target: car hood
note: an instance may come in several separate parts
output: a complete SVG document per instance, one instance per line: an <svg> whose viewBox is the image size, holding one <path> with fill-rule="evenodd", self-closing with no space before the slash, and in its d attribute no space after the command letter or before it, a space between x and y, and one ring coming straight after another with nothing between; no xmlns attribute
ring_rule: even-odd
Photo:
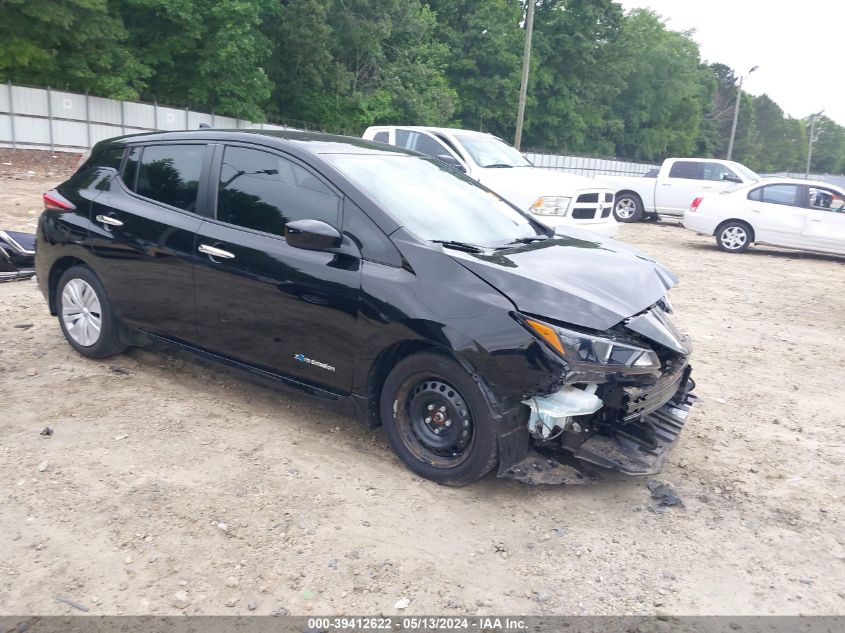
<svg viewBox="0 0 845 633"><path fill-rule="evenodd" d="M577 191L609 189L607 185L591 178L540 168L526 167L516 168L490 168L481 170L480 182L523 210L527 210L540 196L558 196L573 197Z"/></svg>
<svg viewBox="0 0 845 633"><path fill-rule="evenodd" d="M590 232L568 227L552 238L503 250L474 253L446 250L451 257L510 299L519 311L595 330L606 330L625 319L645 310L661 299L678 280L669 270L640 251L613 239Z"/></svg>

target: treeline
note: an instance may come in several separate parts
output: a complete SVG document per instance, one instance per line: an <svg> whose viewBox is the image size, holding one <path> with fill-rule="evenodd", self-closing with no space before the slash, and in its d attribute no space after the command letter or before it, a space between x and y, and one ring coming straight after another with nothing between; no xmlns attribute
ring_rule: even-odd
<svg viewBox="0 0 845 633"><path fill-rule="evenodd" d="M513 139L522 61L524 3L519 0L0 0L0 77L4 81L59 87L113 98L154 100L258 121L281 118L307 122L325 130L354 134L375 123L453 125L492 132ZM523 145L527 147L653 161L672 155L725 156L739 78L722 64L704 65L690 33L670 31L657 14L639 9L626 14L612 0L539 0L536 9L534 42ZM743 94L734 157L759 171L803 170L807 155L808 121L788 117L769 97ZM812 169L819 172L845 173L845 129L822 116L817 124Z"/></svg>

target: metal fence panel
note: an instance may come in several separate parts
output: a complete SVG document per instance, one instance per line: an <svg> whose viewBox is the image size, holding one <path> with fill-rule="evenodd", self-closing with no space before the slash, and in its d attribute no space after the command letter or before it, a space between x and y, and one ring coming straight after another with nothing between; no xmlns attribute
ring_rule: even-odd
<svg viewBox="0 0 845 633"><path fill-rule="evenodd" d="M81 95L62 91L51 91L51 96L50 100L51 106L52 117L86 121L87 116L85 100L85 95Z"/></svg>
<svg viewBox="0 0 845 633"><path fill-rule="evenodd" d="M148 131L155 129L155 107L152 105L133 102L124 102L124 121L126 126Z"/></svg>
<svg viewBox="0 0 845 633"><path fill-rule="evenodd" d="M121 126L121 102L113 100L96 97L89 97L88 108L89 106L89 119L93 122L112 124L117 126Z"/></svg>
<svg viewBox="0 0 845 633"><path fill-rule="evenodd" d="M88 127L85 122L75 121L58 121L54 123L54 143L56 147L65 147L72 151L84 150L89 148L87 135Z"/></svg>

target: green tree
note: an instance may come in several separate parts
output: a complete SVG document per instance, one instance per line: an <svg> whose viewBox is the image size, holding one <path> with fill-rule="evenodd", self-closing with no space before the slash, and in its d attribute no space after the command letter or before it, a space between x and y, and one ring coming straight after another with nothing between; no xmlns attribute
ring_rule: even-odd
<svg viewBox="0 0 845 633"><path fill-rule="evenodd" d="M610 57L624 80L624 87L611 105L611 113L623 122L622 128L611 136L619 156L630 158L653 160L667 156L688 156L695 150L703 113L708 95L707 85L710 78L700 64L698 47L688 34L668 30L657 14L647 10L637 9L628 14L623 21L620 36L610 45L614 52Z"/></svg>
<svg viewBox="0 0 845 633"><path fill-rule="evenodd" d="M135 99L151 72L127 46L127 33L119 17L115 17L108 0L3 0L0 4L0 78L19 83L66 88L78 92L88 91L99 96L128 99Z"/></svg>
<svg viewBox="0 0 845 633"><path fill-rule="evenodd" d="M595 152L611 155L615 149L612 136L622 130L623 122L611 107L622 89L623 85L612 64L613 45L618 37L623 17L620 5L609 0L546 0L539 5L536 12L531 90L526 115L525 139L528 145L540 146L547 144L577 152Z"/></svg>
<svg viewBox="0 0 845 633"><path fill-rule="evenodd" d="M522 4L514 0L428 0L438 20L437 38L449 51L445 73L451 86L457 91L458 101L456 115L458 124L469 129L488 131L509 140L513 139L520 83L524 32L520 25L522 18Z"/></svg>
<svg viewBox="0 0 845 633"><path fill-rule="evenodd" d="M815 138L811 166L811 172L816 173L830 173L834 174L845 173L845 129L827 117L821 116L815 123ZM809 121L805 123L809 135Z"/></svg>

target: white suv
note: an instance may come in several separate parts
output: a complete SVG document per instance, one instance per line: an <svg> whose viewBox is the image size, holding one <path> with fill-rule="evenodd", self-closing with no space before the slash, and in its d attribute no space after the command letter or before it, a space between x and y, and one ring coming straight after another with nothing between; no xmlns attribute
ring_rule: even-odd
<svg viewBox="0 0 845 633"><path fill-rule="evenodd" d="M574 226L612 236L616 233L617 223L612 215L613 191L606 185L591 178L535 167L512 146L491 134L458 129L411 126L372 126L365 131L363 138L411 149L433 157L461 171L494 191L519 208L528 212L548 226Z"/></svg>

